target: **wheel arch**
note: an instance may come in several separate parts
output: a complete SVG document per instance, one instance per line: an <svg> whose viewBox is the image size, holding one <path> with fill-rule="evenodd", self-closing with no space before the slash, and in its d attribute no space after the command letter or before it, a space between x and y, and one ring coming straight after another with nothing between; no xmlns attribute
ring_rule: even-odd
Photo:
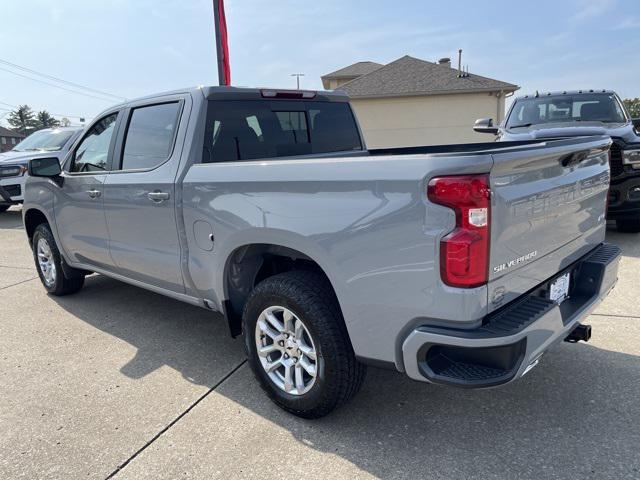
<svg viewBox="0 0 640 480"><path fill-rule="evenodd" d="M341 305L332 274L313 256L296 248L274 243L249 243L236 247L227 257L223 271L223 289L224 295L223 305L224 313L229 323L230 332L234 337L242 332L242 312L247 299L253 288L261 281L274 275L292 270L309 270L318 272L325 278L337 300L339 305Z"/></svg>
<svg viewBox="0 0 640 480"><path fill-rule="evenodd" d="M53 232L52 224L46 214L42 210L35 208L30 208L25 211L23 218L23 222L30 244L32 241L35 230L37 226L43 223L47 223Z"/></svg>

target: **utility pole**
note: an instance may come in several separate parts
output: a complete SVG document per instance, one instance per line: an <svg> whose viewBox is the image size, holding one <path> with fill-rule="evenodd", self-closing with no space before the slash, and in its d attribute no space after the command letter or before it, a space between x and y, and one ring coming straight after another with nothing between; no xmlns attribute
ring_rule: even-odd
<svg viewBox="0 0 640 480"><path fill-rule="evenodd" d="M297 87L298 91L300 88L300 77L306 75L303 73L294 73L290 75L296 77Z"/></svg>

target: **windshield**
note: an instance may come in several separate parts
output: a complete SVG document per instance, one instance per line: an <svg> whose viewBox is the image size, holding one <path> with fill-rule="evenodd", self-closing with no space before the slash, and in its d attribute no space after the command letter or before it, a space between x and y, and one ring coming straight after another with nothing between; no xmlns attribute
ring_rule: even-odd
<svg viewBox="0 0 640 480"><path fill-rule="evenodd" d="M74 135L75 131L73 130L63 130L55 129L53 130L42 130L35 132L14 147L13 151L35 151L39 150L48 151L57 151L61 150L69 139Z"/></svg>
<svg viewBox="0 0 640 480"><path fill-rule="evenodd" d="M601 93L594 94L561 95L518 99L508 119L507 128L515 128L548 123L559 123L584 121L610 123L626 123L626 117L614 94Z"/></svg>

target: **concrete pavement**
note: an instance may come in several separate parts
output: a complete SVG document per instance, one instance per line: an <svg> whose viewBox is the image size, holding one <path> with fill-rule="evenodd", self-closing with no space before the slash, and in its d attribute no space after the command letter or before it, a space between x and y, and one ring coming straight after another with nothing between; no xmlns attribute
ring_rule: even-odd
<svg viewBox="0 0 640 480"><path fill-rule="evenodd" d="M416 383L394 372L370 369L364 388L351 404L320 421L305 421L286 414L268 401L246 367L240 341L229 339L223 321L207 312L100 276L88 277L85 289L77 295L61 298L48 297L39 284L17 210L0 215L0 460L0 478L296 478L580 478L640 479L640 308L637 297L640 262L640 236L609 232L607 239L624 247L619 286L589 320L595 331L589 344L561 345L546 354L539 365L520 381L497 390L465 391Z"/></svg>

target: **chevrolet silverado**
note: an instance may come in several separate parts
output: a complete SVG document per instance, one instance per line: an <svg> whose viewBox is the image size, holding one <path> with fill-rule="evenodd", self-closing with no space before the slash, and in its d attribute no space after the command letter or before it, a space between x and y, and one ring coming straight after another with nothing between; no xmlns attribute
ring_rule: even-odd
<svg viewBox="0 0 640 480"><path fill-rule="evenodd" d="M347 97L339 92L284 91L223 87L202 87L147 97L113 107L97 117L71 149L61 166L56 158L31 160L23 210L24 223L41 282L52 296L79 292L88 274L99 273L224 315L232 335L242 335L250 366L267 395L285 410L308 419L323 416L353 397L363 383L367 365L387 366L423 382L470 388L501 386L526 374L555 342L589 340L590 328L580 323L613 287L617 278L619 248L605 243L605 202L609 183L609 137L367 150Z"/></svg>

